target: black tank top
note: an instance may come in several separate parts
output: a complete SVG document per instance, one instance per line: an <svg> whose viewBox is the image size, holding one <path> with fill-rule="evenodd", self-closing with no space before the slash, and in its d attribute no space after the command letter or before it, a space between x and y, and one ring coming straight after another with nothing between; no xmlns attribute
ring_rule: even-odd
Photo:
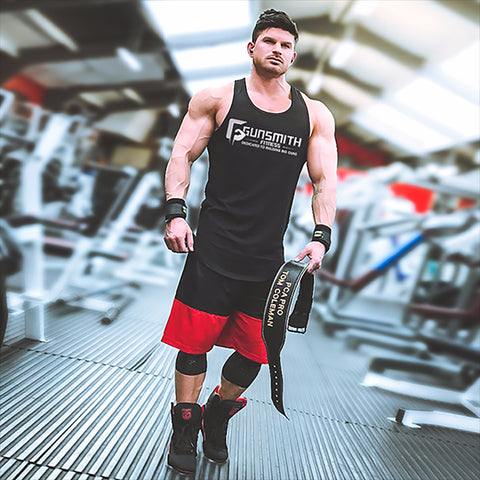
<svg viewBox="0 0 480 480"><path fill-rule="evenodd" d="M291 107L283 113L270 113L257 108L248 96L245 79L235 81L233 100L229 111L221 126L212 136L208 144L209 162L208 180L200 214L195 248L200 260L213 270L226 276L242 280L264 280L270 278L284 260L283 237L288 224L292 202L299 175L306 160L310 127L307 107L299 91L291 87Z"/></svg>

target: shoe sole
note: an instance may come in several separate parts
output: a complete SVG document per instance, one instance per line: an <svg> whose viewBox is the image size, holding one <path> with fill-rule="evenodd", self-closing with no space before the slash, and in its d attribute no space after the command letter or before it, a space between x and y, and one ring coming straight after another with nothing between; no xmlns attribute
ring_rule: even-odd
<svg viewBox="0 0 480 480"><path fill-rule="evenodd" d="M220 465L227 463L228 459L228 455L226 459L222 461L213 459L206 454L204 449L205 435L203 427L203 422L202 425L201 431L204 441L202 444L202 450L205 457L208 460L213 463Z"/></svg>
<svg viewBox="0 0 480 480"><path fill-rule="evenodd" d="M167 462L166 463L167 468L181 475L188 476L194 476L196 473L196 471L185 471L177 468L171 465Z"/></svg>
<svg viewBox="0 0 480 480"><path fill-rule="evenodd" d="M210 457L204 452L203 453L204 457L209 461L216 464L221 465L222 465L228 462L229 458L227 456L227 459L221 461L219 460L214 459Z"/></svg>

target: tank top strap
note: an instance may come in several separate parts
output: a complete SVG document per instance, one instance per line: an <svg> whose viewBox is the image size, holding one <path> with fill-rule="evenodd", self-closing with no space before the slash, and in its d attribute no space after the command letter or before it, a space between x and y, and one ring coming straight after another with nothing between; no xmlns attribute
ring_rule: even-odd
<svg viewBox="0 0 480 480"><path fill-rule="evenodd" d="M234 101L242 96L246 96L247 94L246 86L245 82L245 78L241 78L243 79L239 79L235 80L234 85L234 90L233 101Z"/></svg>
<svg viewBox="0 0 480 480"><path fill-rule="evenodd" d="M304 102L304 100L299 90L292 86L291 89L291 95L292 105L296 107L299 106L303 106Z"/></svg>

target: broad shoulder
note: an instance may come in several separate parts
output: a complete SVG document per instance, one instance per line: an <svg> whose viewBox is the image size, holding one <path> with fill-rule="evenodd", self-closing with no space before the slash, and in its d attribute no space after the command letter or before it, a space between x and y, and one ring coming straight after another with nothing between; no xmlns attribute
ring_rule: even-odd
<svg viewBox="0 0 480 480"><path fill-rule="evenodd" d="M231 83L217 87L212 87L204 89L195 94L190 101L189 106L189 111L190 115L216 115L227 104L228 106L233 95L233 81Z"/></svg>
<svg viewBox="0 0 480 480"><path fill-rule="evenodd" d="M310 121L312 125L312 131L327 132L333 132L335 127L335 123L333 115L326 105L320 101L311 99L305 94L302 91L301 94L306 104L308 110Z"/></svg>

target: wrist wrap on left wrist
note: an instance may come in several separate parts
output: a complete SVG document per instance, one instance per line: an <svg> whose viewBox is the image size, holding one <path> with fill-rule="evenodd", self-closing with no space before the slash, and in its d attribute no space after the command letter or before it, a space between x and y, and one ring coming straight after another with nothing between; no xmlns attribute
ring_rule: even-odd
<svg viewBox="0 0 480 480"><path fill-rule="evenodd" d="M312 237L312 241L317 241L321 243L325 246L325 254L329 250L331 243L331 229L328 225L319 224L315 226L315 228Z"/></svg>

